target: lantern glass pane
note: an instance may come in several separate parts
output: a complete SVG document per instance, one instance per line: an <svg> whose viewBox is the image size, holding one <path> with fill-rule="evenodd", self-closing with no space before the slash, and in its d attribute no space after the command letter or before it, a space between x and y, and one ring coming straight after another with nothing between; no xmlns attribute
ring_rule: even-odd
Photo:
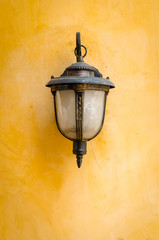
<svg viewBox="0 0 159 240"><path fill-rule="evenodd" d="M105 99L105 93L104 91L86 90L84 93L84 100L83 125L83 138L84 140L88 140L94 137L100 130L102 123L104 111Z"/></svg>
<svg viewBox="0 0 159 240"><path fill-rule="evenodd" d="M76 129L75 110L75 92L72 90L59 90L61 91L56 91L56 102L55 100L57 115L57 119L60 130L62 131L65 136L71 139L75 139L76 137Z"/></svg>

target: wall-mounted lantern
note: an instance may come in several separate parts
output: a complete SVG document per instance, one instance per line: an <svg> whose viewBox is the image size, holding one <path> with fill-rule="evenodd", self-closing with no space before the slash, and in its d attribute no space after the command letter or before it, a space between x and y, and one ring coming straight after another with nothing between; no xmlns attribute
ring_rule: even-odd
<svg viewBox="0 0 159 240"><path fill-rule="evenodd" d="M105 78L102 78L102 74L94 67L87 64L83 62L83 58L87 55L87 50L85 46L81 45L80 34L78 31L76 34L76 47L74 51L75 55L77 59L77 62L68 67L60 77L56 78L52 76L50 81L48 82L46 86L51 88L51 91L54 97L54 104L55 114L57 126L62 135L68 139L73 141L73 153L76 154L78 167L80 168L82 161L83 155L86 154L86 142L92 139L98 135L102 128L104 120L106 103L106 99L110 88L114 88L115 86L109 79L109 77ZM85 53L82 57L81 50L81 46L85 49Z"/></svg>

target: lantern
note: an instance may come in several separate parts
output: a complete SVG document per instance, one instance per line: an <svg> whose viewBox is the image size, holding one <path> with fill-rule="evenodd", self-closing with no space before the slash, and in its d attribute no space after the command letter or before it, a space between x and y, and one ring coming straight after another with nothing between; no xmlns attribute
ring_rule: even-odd
<svg viewBox="0 0 159 240"><path fill-rule="evenodd" d="M94 67L87 64L83 62L83 58L87 55L87 50L85 46L81 45L80 34L78 31L76 34L76 47L74 51L76 58L77 58L77 62L68 67L60 77L55 78L52 76L50 81L45 86L50 87L54 98L54 102L55 116L58 129L62 135L73 142L73 153L76 154L78 167L80 168L82 161L83 155L86 154L86 142L92 139L98 135L102 128L104 120L106 104L107 96L109 92L109 89L116 87L109 79L109 77L105 78L102 78L102 74ZM85 53L82 57L81 50L81 46L85 49Z"/></svg>

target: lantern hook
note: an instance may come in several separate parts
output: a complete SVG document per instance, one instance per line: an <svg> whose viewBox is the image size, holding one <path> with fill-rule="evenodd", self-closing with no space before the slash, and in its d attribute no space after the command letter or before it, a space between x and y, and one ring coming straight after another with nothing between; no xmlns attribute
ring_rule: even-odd
<svg viewBox="0 0 159 240"><path fill-rule="evenodd" d="M76 47L74 51L74 53L77 59L77 62L83 62L83 58L86 56L87 52L87 48L83 45L81 45L80 31L79 33L78 31L76 34ZM85 50L85 54L82 56L81 48L82 46Z"/></svg>

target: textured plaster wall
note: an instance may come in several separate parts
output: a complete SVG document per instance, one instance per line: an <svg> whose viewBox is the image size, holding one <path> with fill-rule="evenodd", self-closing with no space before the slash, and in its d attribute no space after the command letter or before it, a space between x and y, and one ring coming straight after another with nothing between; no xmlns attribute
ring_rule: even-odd
<svg viewBox="0 0 159 240"><path fill-rule="evenodd" d="M0 106L1 131L0 140L1 155L0 162L0 240L159 240L159 87L159 30L158 24L159 0L61 0L0 0L0 16L0 93L1 97ZM81 31L82 37L82 43L88 48L88 54L84 61L97 67L105 77L109 76L116 85L115 89L109 94L105 121L103 129L97 138L88 143L88 151L80 171L76 166L75 157L72 153L72 143L64 138L58 131L55 122L53 105L51 93L45 86L51 75L59 76L65 68L75 61L73 52L75 45L75 31Z"/></svg>

